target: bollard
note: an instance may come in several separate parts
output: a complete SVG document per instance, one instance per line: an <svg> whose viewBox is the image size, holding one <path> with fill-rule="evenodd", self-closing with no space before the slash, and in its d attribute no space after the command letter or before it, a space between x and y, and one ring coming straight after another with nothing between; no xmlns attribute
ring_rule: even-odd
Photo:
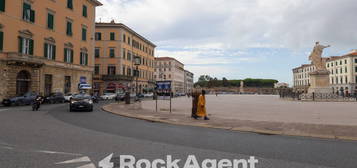
<svg viewBox="0 0 357 168"><path fill-rule="evenodd" d="M312 96L313 101L315 101L315 93L313 91Z"/></svg>
<svg viewBox="0 0 357 168"><path fill-rule="evenodd" d="M130 92L126 92L125 95L125 102L126 104L130 104Z"/></svg>

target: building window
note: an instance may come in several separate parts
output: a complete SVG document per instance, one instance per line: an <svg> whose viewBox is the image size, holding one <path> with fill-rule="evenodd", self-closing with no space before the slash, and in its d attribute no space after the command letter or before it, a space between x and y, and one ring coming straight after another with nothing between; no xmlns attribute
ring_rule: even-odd
<svg viewBox="0 0 357 168"><path fill-rule="evenodd" d="M71 76L65 76L65 82L64 91L65 95L66 93L70 93L71 91Z"/></svg>
<svg viewBox="0 0 357 168"><path fill-rule="evenodd" d="M48 59L55 60L56 52L56 46L52 44L45 43L44 46L44 57Z"/></svg>
<svg viewBox="0 0 357 168"><path fill-rule="evenodd" d="M123 34L123 42L126 42L126 36L127 35Z"/></svg>
<svg viewBox="0 0 357 168"><path fill-rule="evenodd" d="M115 49L114 48L110 48L109 51L110 51L109 54L110 57L113 58L115 57Z"/></svg>
<svg viewBox="0 0 357 168"><path fill-rule="evenodd" d="M345 67L345 73L347 73L347 67Z"/></svg>
<svg viewBox="0 0 357 168"><path fill-rule="evenodd" d="M126 67L124 65L122 68L122 74L125 75L126 73L125 74Z"/></svg>
<svg viewBox="0 0 357 168"><path fill-rule="evenodd" d="M355 67L355 72L357 72L357 67Z"/></svg>
<svg viewBox="0 0 357 168"><path fill-rule="evenodd" d="M67 0L67 8L72 9L73 9L73 0Z"/></svg>
<svg viewBox="0 0 357 168"><path fill-rule="evenodd" d="M31 5L27 3L23 3L23 19L30 22L34 23L35 21L35 11L31 9Z"/></svg>
<svg viewBox="0 0 357 168"><path fill-rule="evenodd" d="M108 75L115 75L116 73L116 67L113 65L109 65L108 68Z"/></svg>
<svg viewBox="0 0 357 168"><path fill-rule="evenodd" d="M5 12L5 0L0 0L0 11Z"/></svg>
<svg viewBox="0 0 357 168"><path fill-rule="evenodd" d="M122 58L125 59L126 52L124 47L122 50Z"/></svg>
<svg viewBox="0 0 357 168"><path fill-rule="evenodd" d="M127 68L127 75L130 76L131 76L131 68Z"/></svg>
<svg viewBox="0 0 357 168"><path fill-rule="evenodd" d="M69 63L73 63L73 49L65 48L64 49L64 62Z"/></svg>
<svg viewBox="0 0 357 168"><path fill-rule="evenodd" d="M87 38L86 37L87 33L87 29L86 28L82 28L82 40L85 41L86 41Z"/></svg>
<svg viewBox="0 0 357 168"><path fill-rule="evenodd" d="M345 61L345 64L347 64L347 60L343 60Z"/></svg>
<svg viewBox="0 0 357 168"><path fill-rule="evenodd" d="M3 51L3 44L4 38L4 34L1 30L0 33L0 51Z"/></svg>
<svg viewBox="0 0 357 168"><path fill-rule="evenodd" d="M72 28L72 22L68 21L67 20L67 24L65 25L67 25L66 29L66 33L68 36L72 36L73 35Z"/></svg>
<svg viewBox="0 0 357 168"><path fill-rule="evenodd" d="M357 63L357 59L354 59L354 62Z"/></svg>
<svg viewBox="0 0 357 168"><path fill-rule="evenodd" d="M84 52L80 52L80 65L88 65L88 54Z"/></svg>
<svg viewBox="0 0 357 168"><path fill-rule="evenodd" d="M129 50L127 53L127 60L129 60L130 62L131 58L131 52Z"/></svg>
<svg viewBox="0 0 357 168"><path fill-rule="evenodd" d="M31 39L27 38L19 37L19 53L31 55L33 55L34 41Z"/></svg>
<svg viewBox="0 0 357 168"><path fill-rule="evenodd" d="M95 65L94 69L94 73L95 75L99 75L100 71L100 65Z"/></svg>
<svg viewBox="0 0 357 168"><path fill-rule="evenodd" d="M131 42L129 41L131 41L129 36L128 38L128 43L130 46Z"/></svg>
<svg viewBox="0 0 357 168"><path fill-rule="evenodd" d="M99 41L100 39L101 41L101 33L100 32L96 32L95 35L95 40Z"/></svg>
<svg viewBox="0 0 357 168"><path fill-rule="evenodd" d="M99 58L100 56L100 48L95 48L95 58Z"/></svg>
<svg viewBox="0 0 357 168"><path fill-rule="evenodd" d="M116 33L112 32L110 34L110 40L114 41L115 39L115 34Z"/></svg>
<svg viewBox="0 0 357 168"><path fill-rule="evenodd" d="M82 10L82 15L85 17L87 17L87 6L85 5L83 5Z"/></svg>
<svg viewBox="0 0 357 168"><path fill-rule="evenodd" d="M48 13L47 18L47 28L53 30L54 28L54 15L52 13Z"/></svg>

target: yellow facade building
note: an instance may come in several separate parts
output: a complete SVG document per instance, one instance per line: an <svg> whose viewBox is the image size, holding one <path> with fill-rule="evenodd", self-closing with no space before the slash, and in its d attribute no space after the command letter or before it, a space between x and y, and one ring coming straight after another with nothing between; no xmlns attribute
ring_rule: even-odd
<svg viewBox="0 0 357 168"><path fill-rule="evenodd" d="M154 63L154 51L156 46L151 42L122 23L116 23L113 21L109 23L96 23L95 44L95 67L93 79L94 92L98 93L100 95L107 92L112 93L126 91L136 92L136 88L138 88L138 92L140 93L152 90L156 86L153 77L154 71L153 67ZM140 65L136 66L134 63L134 57L139 57L141 61ZM138 78L136 79L135 71L138 67Z"/></svg>
<svg viewBox="0 0 357 168"><path fill-rule="evenodd" d="M78 83L85 82L91 83L94 64L94 49L95 15L95 7L102 5L99 1L93 0L0 0L0 87L0 100L17 95L21 95L27 92L35 92L43 95L47 95L53 92L73 93L78 92Z"/></svg>

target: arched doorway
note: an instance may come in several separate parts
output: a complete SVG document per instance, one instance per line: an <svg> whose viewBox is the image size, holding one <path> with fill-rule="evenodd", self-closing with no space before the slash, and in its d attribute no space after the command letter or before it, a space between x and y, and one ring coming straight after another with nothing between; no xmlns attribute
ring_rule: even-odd
<svg viewBox="0 0 357 168"><path fill-rule="evenodd" d="M25 94L25 93L30 91L31 80L31 76L29 72L25 70L20 71L17 75L16 82L16 93L17 95L21 95Z"/></svg>

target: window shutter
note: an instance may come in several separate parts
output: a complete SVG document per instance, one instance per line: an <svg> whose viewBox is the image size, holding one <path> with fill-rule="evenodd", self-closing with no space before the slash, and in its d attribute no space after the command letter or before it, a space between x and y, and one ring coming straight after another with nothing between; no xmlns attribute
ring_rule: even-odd
<svg viewBox="0 0 357 168"><path fill-rule="evenodd" d="M4 50L3 49L4 33L0 31L0 51Z"/></svg>
<svg viewBox="0 0 357 168"><path fill-rule="evenodd" d="M30 39L29 42L29 55L33 55L34 53L33 54L34 46L34 40Z"/></svg>
<svg viewBox="0 0 357 168"><path fill-rule="evenodd" d="M81 51L80 53L80 63L82 66L83 62L83 58L82 57L83 53Z"/></svg>
<svg viewBox="0 0 357 168"><path fill-rule="evenodd" d="M86 37L87 31L85 28L82 28L82 40L85 41L86 41Z"/></svg>
<svg viewBox="0 0 357 168"><path fill-rule="evenodd" d="M5 12L5 0L0 0L0 11L1 11Z"/></svg>
<svg viewBox="0 0 357 168"><path fill-rule="evenodd" d="M48 27L49 29L53 29L54 27L53 23L54 25L54 15L53 15L49 13L48 16Z"/></svg>
<svg viewBox="0 0 357 168"><path fill-rule="evenodd" d="M51 59L56 60L56 47L57 46L53 45L53 51L52 49L53 58Z"/></svg>
<svg viewBox="0 0 357 168"><path fill-rule="evenodd" d="M30 21L34 23L35 21L35 11L34 10L30 10Z"/></svg>
<svg viewBox="0 0 357 168"><path fill-rule="evenodd" d="M85 65L88 65L88 54L86 52L85 57Z"/></svg>
<svg viewBox="0 0 357 168"><path fill-rule="evenodd" d="M83 16L86 17L87 17L87 6L83 5Z"/></svg>
<svg viewBox="0 0 357 168"><path fill-rule="evenodd" d="M23 3L23 19L26 19L28 9L29 10L31 10L31 5L27 4L28 3Z"/></svg>
<svg viewBox="0 0 357 168"><path fill-rule="evenodd" d="M73 9L73 4L72 0L67 0L67 7L71 9Z"/></svg>
<svg viewBox="0 0 357 168"><path fill-rule="evenodd" d="M19 44L18 42L19 45L18 48L19 46L18 51L20 53L22 53L22 49L23 45L22 44L23 38L22 37L18 37Z"/></svg>
<svg viewBox="0 0 357 168"><path fill-rule="evenodd" d="M48 44L45 43L44 46L44 57L47 58L48 58L48 51L47 53L48 49Z"/></svg>
<svg viewBox="0 0 357 168"><path fill-rule="evenodd" d="M71 59L70 62L73 63L73 59L74 53L72 49L70 51L71 54L70 59Z"/></svg>
<svg viewBox="0 0 357 168"><path fill-rule="evenodd" d="M72 23L71 22L67 22L67 31L66 31L68 36L69 34L71 37L72 33Z"/></svg>
<svg viewBox="0 0 357 168"><path fill-rule="evenodd" d="M68 60L67 59L67 50L68 49L64 48L64 61L66 64Z"/></svg>

